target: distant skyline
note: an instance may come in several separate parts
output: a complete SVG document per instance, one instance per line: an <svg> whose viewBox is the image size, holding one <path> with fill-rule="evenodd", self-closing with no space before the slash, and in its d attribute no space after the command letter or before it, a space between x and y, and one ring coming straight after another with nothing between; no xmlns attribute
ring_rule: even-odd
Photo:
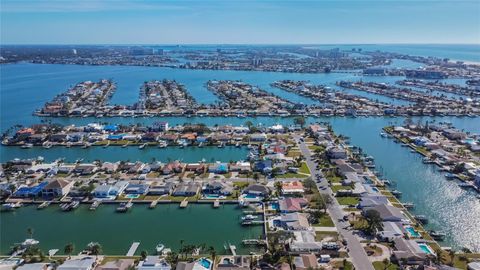
<svg viewBox="0 0 480 270"><path fill-rule="evenodd" d="M0 0L1 31L0 44L203 44L408 44L480 44L480 0L406 0L400 1L386 0L365 1L361 0L275 1L271 0L173 1L148 1L133 0L115 1L111 0L61 1Z"/></svg>

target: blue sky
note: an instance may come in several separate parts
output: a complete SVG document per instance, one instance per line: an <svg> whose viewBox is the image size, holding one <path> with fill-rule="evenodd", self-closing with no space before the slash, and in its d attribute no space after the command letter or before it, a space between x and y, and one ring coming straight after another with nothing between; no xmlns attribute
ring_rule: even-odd
<svg viewBox="0 0 480 270"><path fill-rule="evenodd" d="M480 0L378 0L374 1L352 0L267 1L249 0L238 1L230 0L202 1L136 1L132 0L108 1L85 0L79 1L52 1L0 0L1 30L1 44L191 44L278 44L395 43L480 43Z"/></svg>

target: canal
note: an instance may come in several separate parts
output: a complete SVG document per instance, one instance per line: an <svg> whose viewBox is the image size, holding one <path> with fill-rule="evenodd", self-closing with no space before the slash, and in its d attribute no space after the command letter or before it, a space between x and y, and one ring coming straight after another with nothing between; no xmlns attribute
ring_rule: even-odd
<svg viewBox="0 0 480 270"><path fill-rule="evenodd" d="M27 229L31 227L34 231L33 237L40 242L40 247L45 251L52 249L59 249L62 254L66 243L74 243L76 253L81 251L91 242L98 242L102 245L104 254L125 255L133 241L141 243L135 254L139 255L144 250L154 255L156 244L161 243L177 252L183 239L185 244L213 246L219 254L225 254L224 243L230 243L236 246L238 254L248 254L252 252L261 252L261 250L243 246L241 240L249 238L257 238L263 235L263 226L240 226L240 218L243 211L236 205L222 205L219 209L214 209L211 204L191 204L185 209L180 209L178 204L160 204L154 209L149 209L147 204L137 204L127 213L115 213L115 205L102 205L95 211L90 211L86 204L71 212L62 212L58 206L51 206L42 210L37 210L35 206L23 207L14 212L0 212L1 227L0 234L0 254L8 254L12 245L23 241L28 237Z"/></svg>

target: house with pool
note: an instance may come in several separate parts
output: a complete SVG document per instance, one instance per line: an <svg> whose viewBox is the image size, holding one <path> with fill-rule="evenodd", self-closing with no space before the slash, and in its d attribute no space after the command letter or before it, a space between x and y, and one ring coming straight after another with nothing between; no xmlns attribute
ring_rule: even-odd
<svg viewBox="0 0 480 270"><path fill-rule="evenodd" d="M268 197L270 193L270 189L267 186L258 184L252 184L244 189L239 199L250 202L257 202L261 201L267 197Z"/></svg>
<svg viewBox="0 0 480 270"><path fill-rule="evenodd" d="M402 238L398 238L394 240L395 251L394 249L393 253L393 257L398 261L405 261L409 264L414 265L420 265L424 263L427 256L436 256L432 248L425 243L414 241L416 240L407 240Z"/></svg>

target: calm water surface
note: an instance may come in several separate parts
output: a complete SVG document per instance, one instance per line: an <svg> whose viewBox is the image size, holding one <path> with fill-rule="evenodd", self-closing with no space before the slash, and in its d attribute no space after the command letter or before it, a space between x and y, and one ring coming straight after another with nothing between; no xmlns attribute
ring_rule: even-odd
<svg viewBox="0 0 480 270"><path fill-rule="evenodd" d="M249 238L257 238L263 235L263 226L240 226L240 218L243 212L235 205L224 205L217 209L213 208L211 204L191 204L185 209L180 209L178 204L160 204L154 209L149 209L147 205L134 205L129 213L115 213L115 205L102 205L95 211L89 211L88 206L83 205L73 212L61 212L58 206L51 206L42 210L38 210L33 206L24 207L15 212L2 212L0 216L2 224L0 232L0 254L7 254L13 244L22 242L27 236L27 228L32 227L34 231L34 238L40 241L40 247L45 250L52 249L60 249L61 254L65 245L70 242L75 244L76 252L80 252L90 241L99 242L106 254L125 255L133 241L141 243L136 253L138 255L144 250L151 254L155 254L155 246L159 243L178 251L180 241L184 240L186 244L213 246L219 254L225 254L223 243L229 242L235 245L239 254L247 254L255 249L243 247L241 240Z"/></svg>

